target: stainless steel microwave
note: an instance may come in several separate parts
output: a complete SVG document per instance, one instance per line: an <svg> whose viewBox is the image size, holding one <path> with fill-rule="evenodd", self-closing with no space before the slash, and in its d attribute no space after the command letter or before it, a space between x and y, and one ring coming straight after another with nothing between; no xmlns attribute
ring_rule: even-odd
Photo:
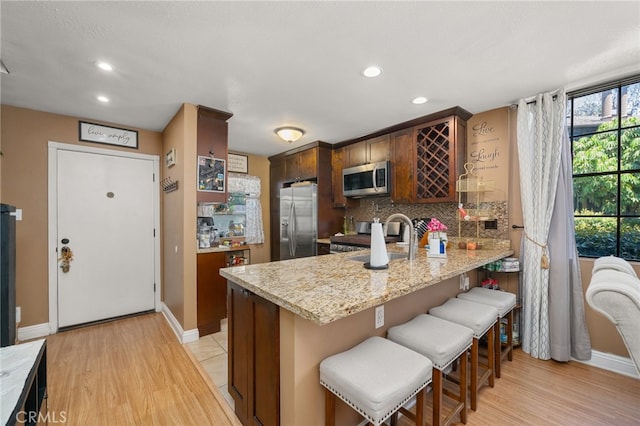
<svg viewBox="0 0 640 426"><path fill-rule="evenodd" d="M388 195L391 189L390 182L390 163L387 161L383 162L373 163L359 166L345 168L342 173L343 177L343 194L347 197L361 197L379 195Z"/></svg>

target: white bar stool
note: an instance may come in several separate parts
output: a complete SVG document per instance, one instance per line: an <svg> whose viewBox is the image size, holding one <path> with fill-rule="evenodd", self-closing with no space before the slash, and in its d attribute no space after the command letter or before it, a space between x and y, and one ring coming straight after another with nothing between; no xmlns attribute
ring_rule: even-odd
<svg viewBox="0 0 640 426"><path fill-rule="evenodd" d="M513 312L516 306L516 298L515 294L508 292L477 287L475 287L467 292L458 294L457 297L461 299L492 306L498 310L499 320L507 317L507 325L506 329L507 343L503 350L499 334L496 336L495 347L495 376L500 379L501 373L501 364L505 357L511 362L513 358L513 331L514 316Z"/></svg>
<svg viewBox="0 0 640 426"><path fill-rule="evenodd" d="M399 410L415 421L418 426L423 426L425 387L431 382L433 364L429 359L403 346L381 337L371 337L347 351L330 356L320 363L320 382L325 388L325 425L335 425L335 400L336 396L357 411L371 424L378 426L390 417L392 426L396 423ZM401 408L415 396L416 398L416 415Z"/></svg>
<svg viewBox="0 0 640 426"><path fill-rule="evenodd" d="M470 328L473 332L473 343L471 349L471 372L470 391L471 409L477 411L477 399L478 389L486 383L491 387L494 387L495 343L495 332L497 327L498 311L491 306L459 299L452 298L439 307L430 308L429 314L454 323ZM478 356L479 348L479 339L486 335L488 342L488 360L484 374L480 377Z"/></svg>
<svg viewBox="0 0 640 426"><path fill-rule="evenodd" d="M472 345L473 331L466 327L426 314L421 314L404 324L390 328L387 333L388 338L429 358L433 364L433 418L432 425L437 426L450 423L459 412L461 421L465 425L467 421L466 388L467 352ZM443 388L443 372L457 360L460 360L461 379L459 385L459 392L457 396ZM443 394L456 399L457 403L441 424L441 413Z"/></svg>

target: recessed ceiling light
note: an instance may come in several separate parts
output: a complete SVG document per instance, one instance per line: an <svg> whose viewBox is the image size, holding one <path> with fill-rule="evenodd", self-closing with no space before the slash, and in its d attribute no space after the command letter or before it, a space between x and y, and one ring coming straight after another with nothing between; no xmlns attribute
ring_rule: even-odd
<svg viewBox="0 0 640 426"><path fill-rule="evenodd" d="M427 102L427 98L422 96L418 96L412 100L412 103L417 105L426 103Z"/></svg>
<svg viewBox="0 0 640 426"><path fill-rule="evenodd" d="M374 65L375 66L370 66L363 70L363 75L367 77L375 77L379 76L382 72L382 68Z"/></svg>
<svg viewBox="0 0 640 426"><path fill-rule="evenodd" d="M111 71L113 70L113 66L110 64L106 62L102 61L98 61L96 64L97 67L105 71Z"/></svg>
<svg viewBox="0 0 640 426"><path fill-rule="evenodd" d="M109 102L109 98L103 95L99 95L95 98L99 101L103 103L107 103Z"/></svg>

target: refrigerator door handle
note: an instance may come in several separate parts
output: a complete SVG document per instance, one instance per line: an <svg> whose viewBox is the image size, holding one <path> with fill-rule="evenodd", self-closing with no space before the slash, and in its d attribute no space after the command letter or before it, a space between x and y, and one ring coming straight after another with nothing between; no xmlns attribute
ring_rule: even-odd
<svg viewBox="0 0 640 426"><path fill-rule="evenodd" d="M291 207L291 223L290 221L291 226L290 247L291 257L295 257L297 245L297 240L296 242L297 234L296 219L295 203L292 202Z"/></svg>

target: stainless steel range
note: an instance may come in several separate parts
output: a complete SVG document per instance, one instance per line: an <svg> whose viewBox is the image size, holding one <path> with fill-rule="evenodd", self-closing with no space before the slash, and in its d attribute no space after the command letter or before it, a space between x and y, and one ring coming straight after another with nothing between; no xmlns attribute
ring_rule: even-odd
<svg viewBox="0 0 640 426"><path fill-rule="evenodd" d="M334 253L358 251L370 248L371 240L371 222L358 222L356 226L357 235L350 235L334 236L330 237L330 252ZM391 222L385 239L387 243L396 242L400 240L400 222Z"/></svg>

